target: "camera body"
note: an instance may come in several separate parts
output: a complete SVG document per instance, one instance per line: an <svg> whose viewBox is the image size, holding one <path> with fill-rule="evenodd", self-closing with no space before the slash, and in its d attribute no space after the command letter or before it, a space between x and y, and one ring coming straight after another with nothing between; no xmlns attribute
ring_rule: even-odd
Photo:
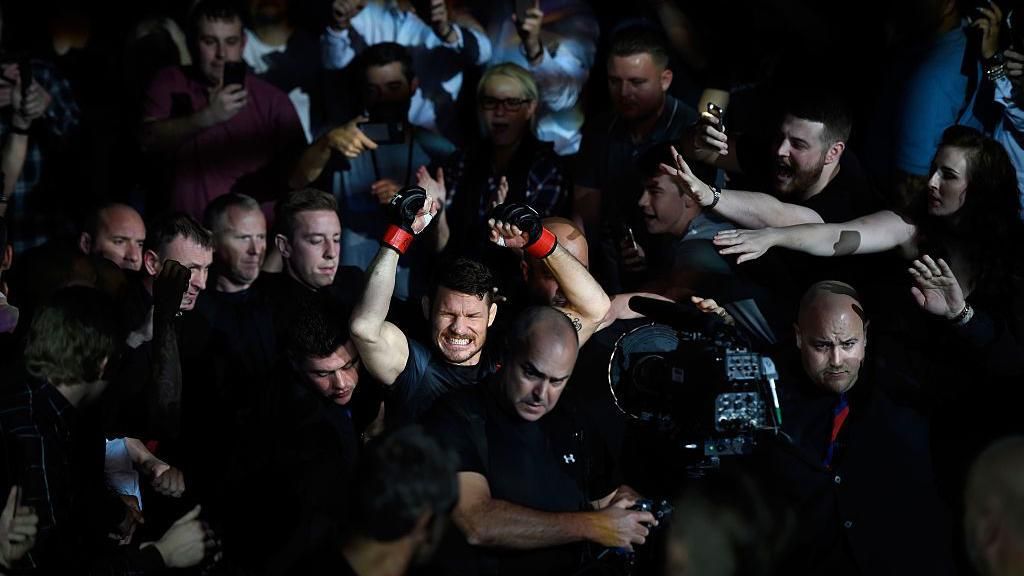
<svg viewBox="0 0 1024 576"><path fill-rule="evenodd" d="M673 512L673 508L667 500L662 500L656 504L652 499L641 499L628 509L639 511L651 512L659 524L670 519Z"/></svg>
<svg viewBox="0 0 1024 576"><path fill-rule="evenodd" d="M698 477L718 467L720 457L752 455L760 432L777 429L777 412L771 409L775 405L773 364L769 358L751 350L732 328L720 324L711 330L680 330L661 324L653 323L638 327L618 338L609 363L609 383L616 406L633 424L653 428L681 453L691 476Z"/></svg>
<svg viewBox="0 0 1024 576"><path fill-rule="evenodd" d="M405 124L401 122L379 122L371 121L358 124L358 129L371 140L378 144L400 144L405 142L406 136Z"/></svg>

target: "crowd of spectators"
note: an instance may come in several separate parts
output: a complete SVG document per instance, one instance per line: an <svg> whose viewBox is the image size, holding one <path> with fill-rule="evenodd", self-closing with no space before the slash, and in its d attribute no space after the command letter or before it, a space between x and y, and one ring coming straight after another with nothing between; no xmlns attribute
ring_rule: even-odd
<svg viewBox="0 0 1024 576"><path fill-rule="evenodd" d="M898 5L771 0L592 2L581 0L169 0L119 5L68 0L0 3L0 574L399 575L543 575L1019 574L1024 572L1024 427L1019 414L1024 355L1024 7L1012 0L909 0ZM694 454L682 430L697 428L698 406L670 418L638 417L624 407L610 359L650 326L681 337L677 354L694 342L738 343L775 362L767 420L741 455ZM636 370L631 384L675 407L709 365Z"/></svg>

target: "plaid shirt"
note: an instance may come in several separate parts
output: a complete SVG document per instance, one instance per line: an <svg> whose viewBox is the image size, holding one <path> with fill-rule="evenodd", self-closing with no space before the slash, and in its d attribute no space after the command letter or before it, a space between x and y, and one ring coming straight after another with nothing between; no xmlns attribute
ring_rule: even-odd
<svg viewBox="0 0 1024 576"><path fill-rule="evenodd" d="M77 128L79 121L79 109L68 81L61 76L52 64L39 60L32 60L32 73L35 80L51 97L51 102L43 117L32 124L25 162L21 174L9 199L6 217L10 226L9 238L16 253L22 253L29 248L43 244L65 221L61 212L62 204L54 193L46 194L41 185L47 170L52 170L48 163L52 148L67 137ZM0 118L0 139L4 139L11 128L10 114L3 114Z"/></svg>
<svg viewBox="0 0 1024 576"><path fill-rule="evenodd" d="M103 473L104 449L102 435L91 434L78 412L54 386L21 372L21 378L12 380L0 398L0 438L3 452L0 485L6 498L12 484L20 485L22 505L32 506L39 517L36 544L13 574L79 573L127 576L141 575L162 568L163 562L157 550L107 546L105 526L115 524L124 513L122 506L106 488Z"/></svg>
<svg viewBox="0 0 1024 576"><path fill-rule="evenodd" d="M525 202L536 210L543 217L562 215L569 195L569 182L566 171L561 160L549 146L541 144L535 147L526 173L524 190L509 189L507 201ZM454 199L460 195L471 194L476 191L466 189L474 186L467 177L469 164L489 160L459 150L449 161L444 171L447 190L446 208L451 207ZM496 198L501 175L489 173L486 182L486 190L481 190L477 211L477 215L481 222L485 221L492 201ZM515 177L508 173L510 188L515 187Z"/></svg>

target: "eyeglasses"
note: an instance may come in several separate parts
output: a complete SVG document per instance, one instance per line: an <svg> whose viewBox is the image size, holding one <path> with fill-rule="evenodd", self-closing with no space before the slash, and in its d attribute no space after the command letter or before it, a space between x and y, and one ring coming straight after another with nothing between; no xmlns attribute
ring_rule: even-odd
<svg viewBox="0 0 1024 576"><path fill-rule="evenodd" d="M483 96L480 100L480 105L483 110L495 110L500 104L506 111L513 112L517 111L525 105L532 101L531 99L517 98L510 98L500 99L488 96Z"/></svg>

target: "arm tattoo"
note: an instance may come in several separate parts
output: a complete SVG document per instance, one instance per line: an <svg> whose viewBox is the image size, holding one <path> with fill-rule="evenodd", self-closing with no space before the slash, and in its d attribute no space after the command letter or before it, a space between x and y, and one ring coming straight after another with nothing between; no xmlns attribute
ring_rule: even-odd
<svg viewBox="0 0 1024 576"><path fill-rule="evenodd" d="M574 316L568 313L565 313L566 317L571 321L576 331L579 332L582 330L582 323L580 318Z"/></svg>

